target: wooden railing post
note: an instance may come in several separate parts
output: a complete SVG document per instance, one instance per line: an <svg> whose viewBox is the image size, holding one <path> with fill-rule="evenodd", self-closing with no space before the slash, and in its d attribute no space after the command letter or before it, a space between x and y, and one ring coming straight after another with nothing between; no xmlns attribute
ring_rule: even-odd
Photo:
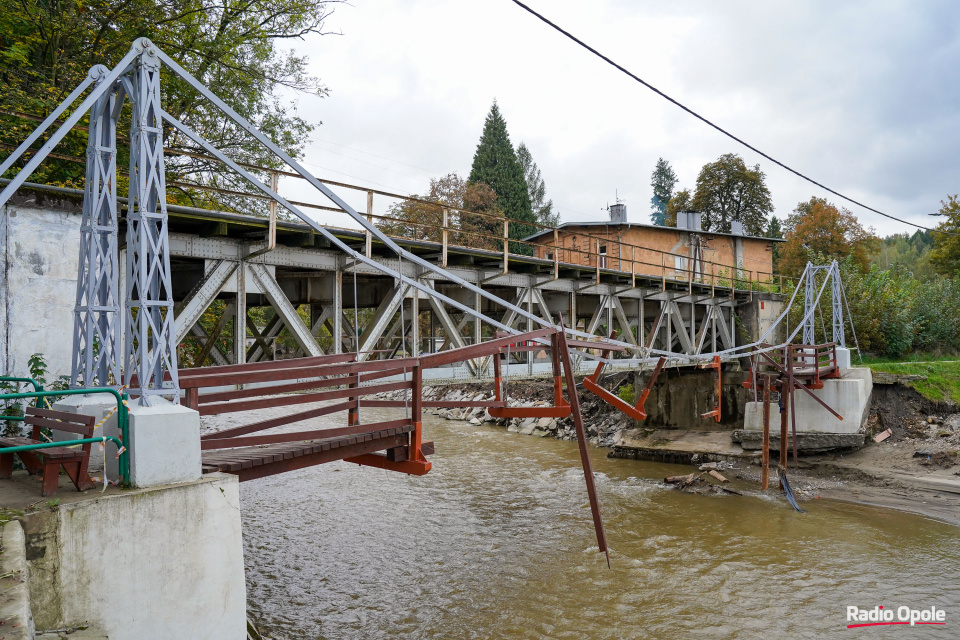
<svg viewBox="0 0 960 640"><path fill-rule="evenodd" d="M554 280L559 280L559 255L560 251L559 242L559 233L557 228L553 229L554 245Z"/></svg>
<svg viewBox="0 0 960 640"><path fill-rule="evenodd" d="M442 214L442 267L446 269L448 262L448 209L444 208Z"/></svg>
<svg viewBox="0 0 960 640"><path fill-rule="evenodd" d="M367 191L367 219L369 223L373 223L373 191ZM372 257L372 236L371 232L367 231L365 237L365 254L368 258Z"/></svg>
<svg viewBox="0 0 960 640"><path fill-rule="evenodd" d="M635 269L636 265L635 256L635 245L630 244L631 251L630 255L631 263L631 287L634 288L636 287L636 276Z"/></svg>
<svg viewBox="0 0 960 640"><path fill-rule="evenodd" d="M505 218L503 225L503 273L507 274L509 270L508 264L509 248L509 220Z"/></svg>
<svg viewBox="0 0 960 640"><path fill-rule="evenodd" d="M596 284L599 284L601 279L600 270L600 243L599 239L595 240L596 264Z"/></svg>

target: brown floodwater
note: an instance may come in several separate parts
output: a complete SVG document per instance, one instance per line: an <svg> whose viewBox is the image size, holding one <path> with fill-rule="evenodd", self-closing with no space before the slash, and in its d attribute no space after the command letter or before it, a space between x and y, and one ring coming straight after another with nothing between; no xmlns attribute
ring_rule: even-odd
<svg viewBox="0 0 960 640"><path fill-rule="evenodd" d="M734 484L747 495L707 496L685 494L661 485L662 477L690 471L688 467L605 458L606 450L591 450L614 568L609 569L597 549L575 443L517 435L503 429L425 416L425 438L437 442L431 474L415 477L338 462L242 484L241 494L249 609L268 637L283 640L323 638L506 638L686 639L811 638L960 638L960 552L956 527L911 514L821 500L804 503L807 513L795 513L778 494L762 495L753 484ZM877 606L945 609L946 626L847 628L846 606ZM392 413L369 410L364 421L388 418Z"/></svg>

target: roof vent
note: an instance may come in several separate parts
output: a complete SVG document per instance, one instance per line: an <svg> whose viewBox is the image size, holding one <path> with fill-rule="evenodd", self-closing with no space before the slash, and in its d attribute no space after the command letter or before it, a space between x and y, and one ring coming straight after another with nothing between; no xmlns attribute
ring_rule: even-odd
<svg viewBox="0 0 960 640"><path fill-rule="evenodd" d="M610 221L615 224L627 223L627 215L626 204L617 202L617 203L609 206Z"/></svg>
<svg viewBox="0 0 960 640"><path fill-rule="evenodd" d="M701 215L699 212L691 211L681 211L677 213L677 228L682 229L687 229L693 231L701 231Z"/></svg>

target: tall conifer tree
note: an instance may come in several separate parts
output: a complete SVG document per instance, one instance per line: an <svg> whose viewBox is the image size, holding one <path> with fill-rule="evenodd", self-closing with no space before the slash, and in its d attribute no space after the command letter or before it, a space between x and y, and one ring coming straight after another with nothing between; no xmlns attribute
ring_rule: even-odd
<svg viewBox="0 0 960 640"><path fill-rule="evenodd" d="M482 182L490 186L498 196L497 202L507 218L520 222L510 224L509 233L511 238L517 239L530 235L537 229L529 224L535 221L524 173L510 140L505 121L495 100L486 118L481 138L476 150L469 179L470 184ZM511 252L531 255L532 249L528 246L511 243Z"/></svg>

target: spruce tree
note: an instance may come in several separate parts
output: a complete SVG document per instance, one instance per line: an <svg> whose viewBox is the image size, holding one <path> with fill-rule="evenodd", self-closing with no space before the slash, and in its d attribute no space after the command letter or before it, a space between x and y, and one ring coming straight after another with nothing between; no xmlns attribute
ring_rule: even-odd
<svg viewBox="0 0 960 640"><path fill-rule="evenodd" d="M536 222L532 209L527 185L522 168L510 140L505 121L495 100L486 118L480 141L477 147L468 181L473 184L482 182L490 186L497 195L497 203L508 219L520 222L510 224L509 233L510 237L516 239L531 235L537 229L529 223ZM528 246L511 243L511 252L532 255L532 249Z"/></svg>
<svg viewBox="0 0 960 640"><path fill-rule="evenodd" d="M546 199L545 184L540 171L525 143L521 142L517 150L517 156L524 174L528 189L532 211L537 222L543 226L556 227L559 223L559 214L554 212L552 200Z"/></svg>
<svg viewBox="0 0 960 640"><path fill-rule="evenodd" d="M665 225L666 221L668 204L673 196L673 190L677 182L677 177L669 163L662 158L659 158L651 177L651 186L653 190L651 219L654 225Z"/></svg>

